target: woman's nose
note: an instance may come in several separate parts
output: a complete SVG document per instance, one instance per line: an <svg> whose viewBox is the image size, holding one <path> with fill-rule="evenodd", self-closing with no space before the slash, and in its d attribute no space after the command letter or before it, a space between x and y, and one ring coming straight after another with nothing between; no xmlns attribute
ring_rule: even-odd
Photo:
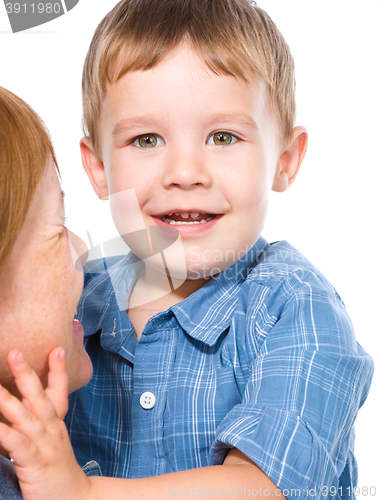
<svg viewBox="0 0 378 500"><path fill-rule="evenodd" d="M86 244L81 238L71 231L67 229L70 246L71 252L72 257L74 265L77 270L82 271L84 265L87 260L88 256L88 249Z"/></svg>

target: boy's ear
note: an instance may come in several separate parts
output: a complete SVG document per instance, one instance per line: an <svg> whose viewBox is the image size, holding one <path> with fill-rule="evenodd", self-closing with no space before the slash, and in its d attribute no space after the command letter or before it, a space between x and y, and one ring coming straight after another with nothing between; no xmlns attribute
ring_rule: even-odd
<svg viewBox="0 0 378 500"><path fill-rule="evenodd" d="M285 148L280 157L277 166L277 168L273 183L272 190L279 192L284 192L294 181L307 151L308 135L307 130L303 127L295 127L291 135L286 144Z"/></svg>
<svg viewBox="0 0 378 500"><path fill-rule="evenodd" d="M103 162L97 156L91 142L87 137L83 137L80 142L81 156L83 165L94 190L99 198L104 200L108 199L109 194L108 191L108 186L105 174L105 170Z"/></svg>

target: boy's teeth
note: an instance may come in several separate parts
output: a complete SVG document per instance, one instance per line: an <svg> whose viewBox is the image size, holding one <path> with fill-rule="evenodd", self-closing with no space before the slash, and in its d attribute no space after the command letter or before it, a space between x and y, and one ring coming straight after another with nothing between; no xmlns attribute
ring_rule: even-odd
<svg viewBox="0 0 378 500"><path fill-rule="evenodd" d="M179 212L175 213L171 213L161 217L162 221L168 224L175 225L198 224L205 223L210 221L214 219L215 215L205 214L201 214L198 212ZM171 216L178 217L181 219L190 219L188 220L175 220L171 218ZM199 220L200 215L201 219Z"/></svg>
<svg viewBox="0 0 378 500"><path fill-rule="evenodd" d="M209 218L200 220L201 221L188 221L190 222L184 221L176 221L168 219L163 219L163 222L165 222L171 225L180 225L203 224L213 219L210 216Z"/></svg>

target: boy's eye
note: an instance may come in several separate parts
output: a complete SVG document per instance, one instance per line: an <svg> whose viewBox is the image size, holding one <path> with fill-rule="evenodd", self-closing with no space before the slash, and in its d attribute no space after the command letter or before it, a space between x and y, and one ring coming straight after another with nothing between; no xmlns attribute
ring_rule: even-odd
<svg viewBox="0 0 378 500"><path fill-rule="evenodd" d="M145 149L152 148L156 147L156 146L164 144L163 140L158 136L154 134L147 134L139 136L138 136L133 143L134 144L138 147L145 148Z"/></svg>
<svg viewBox="0 0 378 500"><path fill-rule="evenodd" d="M211 144L219 146L226 146L232 144L237 141L236 137L230 133L226 132L217 132L213 134L212 134L208 140L208 143Z"/></svg>

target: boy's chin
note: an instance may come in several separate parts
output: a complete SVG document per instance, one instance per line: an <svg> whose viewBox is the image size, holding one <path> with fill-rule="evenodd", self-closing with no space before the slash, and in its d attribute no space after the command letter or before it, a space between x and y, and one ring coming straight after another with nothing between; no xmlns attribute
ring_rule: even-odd
<svg viewBox="0 0 378 500"><path fill-rule="evenodd" d="M216 266L212 267L208 267L205 265L200 265L197 263L188 266L187 275L187 280L197 280L210 279L215 277L221 273L225 269Z"/></svg>
<svg viewBox="0 0 378 500"><path fill-rule="evenodd" d="M156 286L161 279L169 276L173 289L175 289L182 285L186 281L193 281L197 280L210 279L224 270L217 267L207 267L206 265L197 263L188 264L180 259L174 259L174 258L162 260L160 255L155 255L147 259L144 259L145 264L149 267L150 272L148 273L151 280L151 277L156 280Z"/></svg>

